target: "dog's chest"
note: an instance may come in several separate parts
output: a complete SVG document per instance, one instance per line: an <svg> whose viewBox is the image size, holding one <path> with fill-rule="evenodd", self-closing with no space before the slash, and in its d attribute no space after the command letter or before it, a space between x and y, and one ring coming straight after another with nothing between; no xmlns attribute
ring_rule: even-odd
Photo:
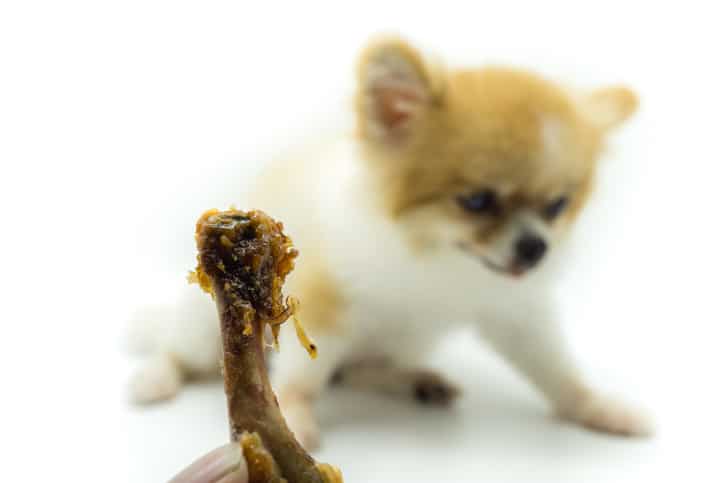
<svg viewBox="0 0 724 483"><path fill-rule="evenodd" d="M399 319L411 319L428 324L446 324L458 322L468 322L484 313L496 310L510 283L496 274L492 274L480 263L461 252L446 250L441 252L421 253L414 249L394 221L386 219L367 204L364 197L369 195L358 185L342 174L335 182L331 191L322 207L326 212L323 218L329 221L324 228L329 261L351 300L363 305L378 318L393 320L387 322L401 323Z"/></svg>

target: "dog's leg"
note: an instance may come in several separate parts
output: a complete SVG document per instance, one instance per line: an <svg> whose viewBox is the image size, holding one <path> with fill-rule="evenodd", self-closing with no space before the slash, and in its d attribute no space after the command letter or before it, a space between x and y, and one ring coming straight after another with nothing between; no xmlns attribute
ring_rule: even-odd
<svg viewBox="0 0 724 483"><path fill-rule="evenodd" d="M480 330L484 338L507 360L534 384L552 404L559 416L594 430L629 436L644 436L652 433L652 424L646 413L604 396L589 387L577 369L567 347L559 326L556 322L551 310L546 307L519 307L514 316L509 313L480 324Z"/></svg>
<svg viewBox="0 0 724 483"><path fill-rule="evenodd" d="M426 405L449 406L460 394L460 388L435 371L425 367L426 359L438 343L437 334L418 331L406 337L404 344L396 344L386 350L387 356L364 359L346 364L337 370L332 382L346 386L364 390L370 390L395 397L412 399Z"/></svg>
<svg viewBox="0 0 724 483"><path fill-rule="evenodd" d="M419 368L418 366L403 366L386 359L378 359L358 362L346 365L337 370L332 380L333 383L364 390L371 390L394 397L411 398L423 404L428 405L448 406L460 395L460 389L448 381L436 371Z"/></svg>
<svg viewBox="0 0 724 483"><path fill-rule="evenodd" d="M145 322L154 331L144 336L151 342L149 346L150 354L143 367L132 376L130 383L130 399L136 403L144 404L171 399L179 392L186 381L220 375L221 340L216 311L212 301L196 287L185 288L177 305L160 310L153 311L138 319L137 326Z"/></svg>

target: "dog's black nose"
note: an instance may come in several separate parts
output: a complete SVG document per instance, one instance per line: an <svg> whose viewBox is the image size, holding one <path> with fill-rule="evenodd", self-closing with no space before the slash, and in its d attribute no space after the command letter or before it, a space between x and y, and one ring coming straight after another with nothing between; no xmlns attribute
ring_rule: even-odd
<svg viewBox="0 0 724 483"><path fill-rule="evenodd" d="M546 242L540 237L533 235L525 235L516 242L515 247L516 262L521 265L527 267L531 267L538 263L545 253L547 248Z"/></svg>

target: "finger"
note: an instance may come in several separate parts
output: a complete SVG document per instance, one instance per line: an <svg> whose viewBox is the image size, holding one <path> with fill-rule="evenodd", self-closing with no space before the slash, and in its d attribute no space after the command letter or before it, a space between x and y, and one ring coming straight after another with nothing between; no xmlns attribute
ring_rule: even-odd
<svg viewBox="0 0 724 483"><path fill-rule="evenodd" d="M245 461L241 454L241 449L238 443L231 443L220 447L201 457L169 481L169 483L248 483L248 475Z"/></svg>

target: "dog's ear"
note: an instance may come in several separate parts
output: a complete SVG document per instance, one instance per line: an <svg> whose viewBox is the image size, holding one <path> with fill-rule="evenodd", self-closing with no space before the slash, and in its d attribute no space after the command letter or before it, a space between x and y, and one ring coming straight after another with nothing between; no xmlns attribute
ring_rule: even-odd
<svg viewBox="0 0 724 483"><path fill-rule="evenodd" d="M362 136L368 139L393 145L403 143L414 131L416 126L426 118L435 104L440 101L442 75L431 65L427 65L419 52L401 39L388 37L376 40L369 45L361 55L358 70L358 86L357 99L358 127Z"/></svg>
<svg viewBox="0 0 724 483"><path fill-rule="evenodd" d="M590 93L584 100L584 109L587 116L599 129L606 131L619 125L630 117L636 110L638 106L638 99L635 93L629 88L622 86L612 86L597 89Z"/></svg>

